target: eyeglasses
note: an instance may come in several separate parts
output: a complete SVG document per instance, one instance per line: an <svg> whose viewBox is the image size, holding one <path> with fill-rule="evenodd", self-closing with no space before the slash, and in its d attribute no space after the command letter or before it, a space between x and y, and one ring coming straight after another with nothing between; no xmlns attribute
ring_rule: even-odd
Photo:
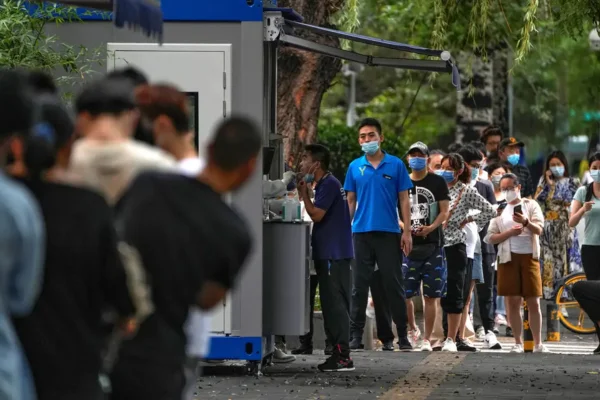
<svg viewBox="0 0 600 400"><path fill-rule="evenodd" d="M511 191L515 191L517 189L514 187L510 187L512 188L504 188L501 190L507 192Z"/></svg>

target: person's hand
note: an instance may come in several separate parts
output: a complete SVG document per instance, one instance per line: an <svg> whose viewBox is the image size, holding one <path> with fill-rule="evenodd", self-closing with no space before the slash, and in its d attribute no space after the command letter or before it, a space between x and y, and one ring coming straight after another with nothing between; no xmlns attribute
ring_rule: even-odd
<svg viewBox="0 0 600 400"><path fill-rule="evenodd" d="M295 176L295 173L292 171L286 171L288 172L284 172L282 181L287 185L292 181Z"/></svg>
<svg viewBox="0 0 600 400"><path fill-rule="evenodd" d="M305 181L300 181L297 186L298 190L298 192L302 198L307 198L308 196L308 186Z"/></svg>
<svg viewBox="0 0 600 400"><path fill-rule="evenodd" d="M471 218L469 217L466 218L466 219L461 222L460 227L462 229L469 223L473 221L468 220Z"/></svg>
<svg viewBox="0 0 600 400"><path fill-rule="evenodd" d="M423 226L419 228L418 229L415 233L415 235L421 237L425 237L432 233L433 231L434 230L430 227L432 226Z"/></svg>
<svg viewBox="0 0 600 400"><path fill-rule="evenodd" d="M519 224L521 224L525 226L528 224L528 220L524 215L519 213L515 213L513 216L513 221Z"/></svg>
<svg viewBox="0 0 600 400"><path fill-rule="evenodd" d="M407 256L411 253L412 249L412 235L410 231L405 229L401 237L401 248L404 254Z"/></svg>
<svg viewBox="0 0 600 400"><path fill-rule="evenodd" d="M594 201L588 201L590 202L585 202L583 205L583 207L586 213L590 211L592 208L594 204Z"/></svg>
<svg viewBox="0 0 600 400"><path fill-rule="evenodd" d="M553 174L551 170L547 170L545 174L546 178L546 179L548 182L549 183L553 183Z"/></svg>
<svg viewBox="0 0 600 400"><path fill-rule="evenodd" d="M510 231L510 235L511 237L518 236L522 234L524 230L524 227L521 225L513 225Z"/></svg>

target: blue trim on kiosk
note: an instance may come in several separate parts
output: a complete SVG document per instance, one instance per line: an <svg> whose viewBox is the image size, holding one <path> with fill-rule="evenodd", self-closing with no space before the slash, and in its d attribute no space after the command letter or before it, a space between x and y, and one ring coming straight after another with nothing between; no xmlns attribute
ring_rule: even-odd
<svg viewBox="0 0 600 400"><path fill-rule="evenodd" d="M262 360L262 337L243 337L221 336L212 336L211 338L209 354L205 358L209 360L237 360L258 361Z"/></svg>

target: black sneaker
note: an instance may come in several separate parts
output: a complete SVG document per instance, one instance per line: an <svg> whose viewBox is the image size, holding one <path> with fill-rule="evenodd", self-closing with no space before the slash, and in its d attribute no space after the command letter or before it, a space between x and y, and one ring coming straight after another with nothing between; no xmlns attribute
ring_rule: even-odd
<svg viewBox="0 0 600 400"><path fill-rule="evenodd" d="M333 349L334 349L333 345L331 345L327 344L325 348L324 353L326 355L332 355L333 353Z"/></svg>
<svg viewBox="0 0 600 400"><path fill-rule="evenodd" d="M401 351L412 351L413 349L413 348L410 342L407 337L405 337L399 339L398 344Z"/></svg>
<svg viewBox="0 0 600 400"><path fill-rule="evenodd" d="M472 345L469 341L464 339L461 339L456 342L457 350L460 352L476 352L477 348Z"/></svg>
<svg viewBox="0 0 600 400"><path fill-rule="evenodd" d="M507 326L506 329L506 331L505 336L508 337L514 337L513 333L512 328Z"/></svg>
<svg viewBox="0 0 600 400"><path fill-rule="evenodd" d="M362 351L364 350L364 346L359 338L353 338L350 342L349 346L351 351L356 351L354 352Z"/></svg>
<svg viewBox="0 0 600 400"><path fill-rule="evenodd" d="M600 344L593 352L594 355L600 355Z"/></svg>
<svg viewBox="0 0 600 400"><path fill-rule="evenodd" d="M296 355L309 355L313 354L313 347L311 346L306 345L302 344L300 347L291 351L291 354Z"/></svg>
<svg viewBox="0 0 600 400"><path fill-rule="evenodd" d="M383 342L382 347L382 351L394 351L394 344L392 339L391 341L387 341Z"/></svg>
<svg viewBox="0 0 600 400"><path fill-rule="evenodd" d="M346 357L342 356L336 352L336 353L331 356L322 364L318 365L318 369L323 372L339 372L354 371L355 369L353 361L350 357Z"/></svg>

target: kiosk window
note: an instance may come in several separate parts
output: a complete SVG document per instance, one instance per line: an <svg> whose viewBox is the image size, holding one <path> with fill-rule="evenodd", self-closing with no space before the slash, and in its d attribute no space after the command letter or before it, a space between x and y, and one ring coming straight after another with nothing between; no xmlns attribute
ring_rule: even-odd
<svg viewBox="0 0 600 400"><path fill-rule="evenodd" d="M198 92L186 92L187 98L188 99L189 115L190 120L189 123L190 129L194 134L194 144L197 151L199 149L198 142L198 121L199 117L198 102Z"/></svg>

